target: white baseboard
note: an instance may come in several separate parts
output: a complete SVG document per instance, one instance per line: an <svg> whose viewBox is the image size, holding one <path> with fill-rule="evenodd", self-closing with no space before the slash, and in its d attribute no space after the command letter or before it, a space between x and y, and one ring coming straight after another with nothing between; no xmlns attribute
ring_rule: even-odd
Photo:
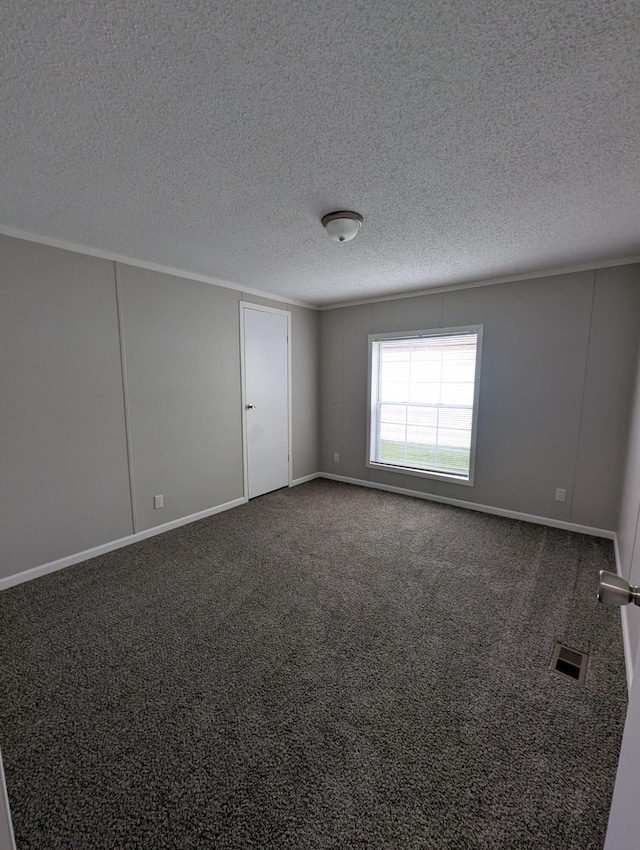
<svg viewBox="0 0 640 850"><path fill-rule="evenodd" d="M614 540L615 532L609 530L586 526L564 521L475 503L421 492L410 489L381 484L374 482L322 472L318 475L323 478L418 498L490 514L589 535Z"/></svg>
<svg viewBox="0 0 640 850"><path fill-rule="evenodd" d="M312 474L308 475L292 480L289 486L292 487L300 485L316 479L322 475L317 472Z"/></svg>
<svg viewBox="0 0 640 850"><path fill-rule="evenodd" d="M0 591L4 590L16 585L115 550L199 520L244 504L249 500L242 497L205 510L101 545L0 579Z"/></svg>
<svg viewBox="0 0 640 850"><path fill-rule="evenodd" d="M633 680L633 661L629 623L629 612L627 606L620 606L623 644L626 674L629 694L631 691ZM616 568L617 574L624 578L617 534L614 537L614 547Z"/></svg>

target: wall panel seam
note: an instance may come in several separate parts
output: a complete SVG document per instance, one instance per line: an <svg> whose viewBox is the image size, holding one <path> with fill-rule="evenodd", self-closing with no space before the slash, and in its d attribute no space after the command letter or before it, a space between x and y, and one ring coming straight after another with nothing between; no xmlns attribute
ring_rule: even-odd
<svg viewBox="0 0 640 850"><path fill-rule="evenodd" d="M596 280L596 271L594 270L593 274L591 300L586 350L582 383L582 387L576 444L574 468L571 491L571 506L569 514L570 521L573 521L574 515L574 510L575 490L580 453L585 399L590 351L594 312Z"/></svg>
<svg viewBox="0 0 640 850"><path fill-rule="evenodd" d="M114 262L114 274L119 334L119 345L121 364L123 398L128 469L131 506L131 511L133 534L138 533L138 524L136 507L134 473L133 463L131 430L130 423L129 394L126 363L126 355L124 329L124 320L119 266L118 262Z"/></svg>

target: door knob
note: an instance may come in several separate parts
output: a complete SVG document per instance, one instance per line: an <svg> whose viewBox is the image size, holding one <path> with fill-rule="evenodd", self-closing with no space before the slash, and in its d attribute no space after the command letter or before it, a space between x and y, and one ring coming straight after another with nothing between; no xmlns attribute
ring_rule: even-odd
<svg viewBox="0 0 640 850"><path fill-rule="evenodd" d="M255 405L253 404L247 404L247 409L251 410L255 409Z"/></svg>
<svg viewBox="0 0 640 850"><path fill-rule="evenodd" d="M604 570L600 570L599 575L600 579L597 597L600 602L610 605L625 605L632 602L640 607L640 587L632 586L624 579L616 574Z"/></svg>

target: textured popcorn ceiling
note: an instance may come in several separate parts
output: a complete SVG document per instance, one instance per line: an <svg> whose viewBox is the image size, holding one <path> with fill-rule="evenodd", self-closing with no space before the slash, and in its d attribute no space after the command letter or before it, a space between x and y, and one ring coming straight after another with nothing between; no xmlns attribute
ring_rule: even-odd
<svg viewBox="0 0 640 850"><path fill-rule="evenodd" d="M3 0L2 13L0 224L318 304L615 259L640 253L640 103L640 4L635 0L209 0L68 0ZM353 208L364 215L364 229L354 242L342 245L330 241L318 221L325 212Z"/></svg>

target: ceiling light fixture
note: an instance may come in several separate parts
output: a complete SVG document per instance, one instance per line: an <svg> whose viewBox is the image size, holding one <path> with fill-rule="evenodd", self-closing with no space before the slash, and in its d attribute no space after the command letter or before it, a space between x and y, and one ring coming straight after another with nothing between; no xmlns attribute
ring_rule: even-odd
<svg viewBox="0 0 640 850"><path fill-rule="evenodd" d="M363 218L360 214L352 211L337 211L328 214L323 217L321 221L331 239L341 242L349 241L355 238L362 226Z"/></svg>

